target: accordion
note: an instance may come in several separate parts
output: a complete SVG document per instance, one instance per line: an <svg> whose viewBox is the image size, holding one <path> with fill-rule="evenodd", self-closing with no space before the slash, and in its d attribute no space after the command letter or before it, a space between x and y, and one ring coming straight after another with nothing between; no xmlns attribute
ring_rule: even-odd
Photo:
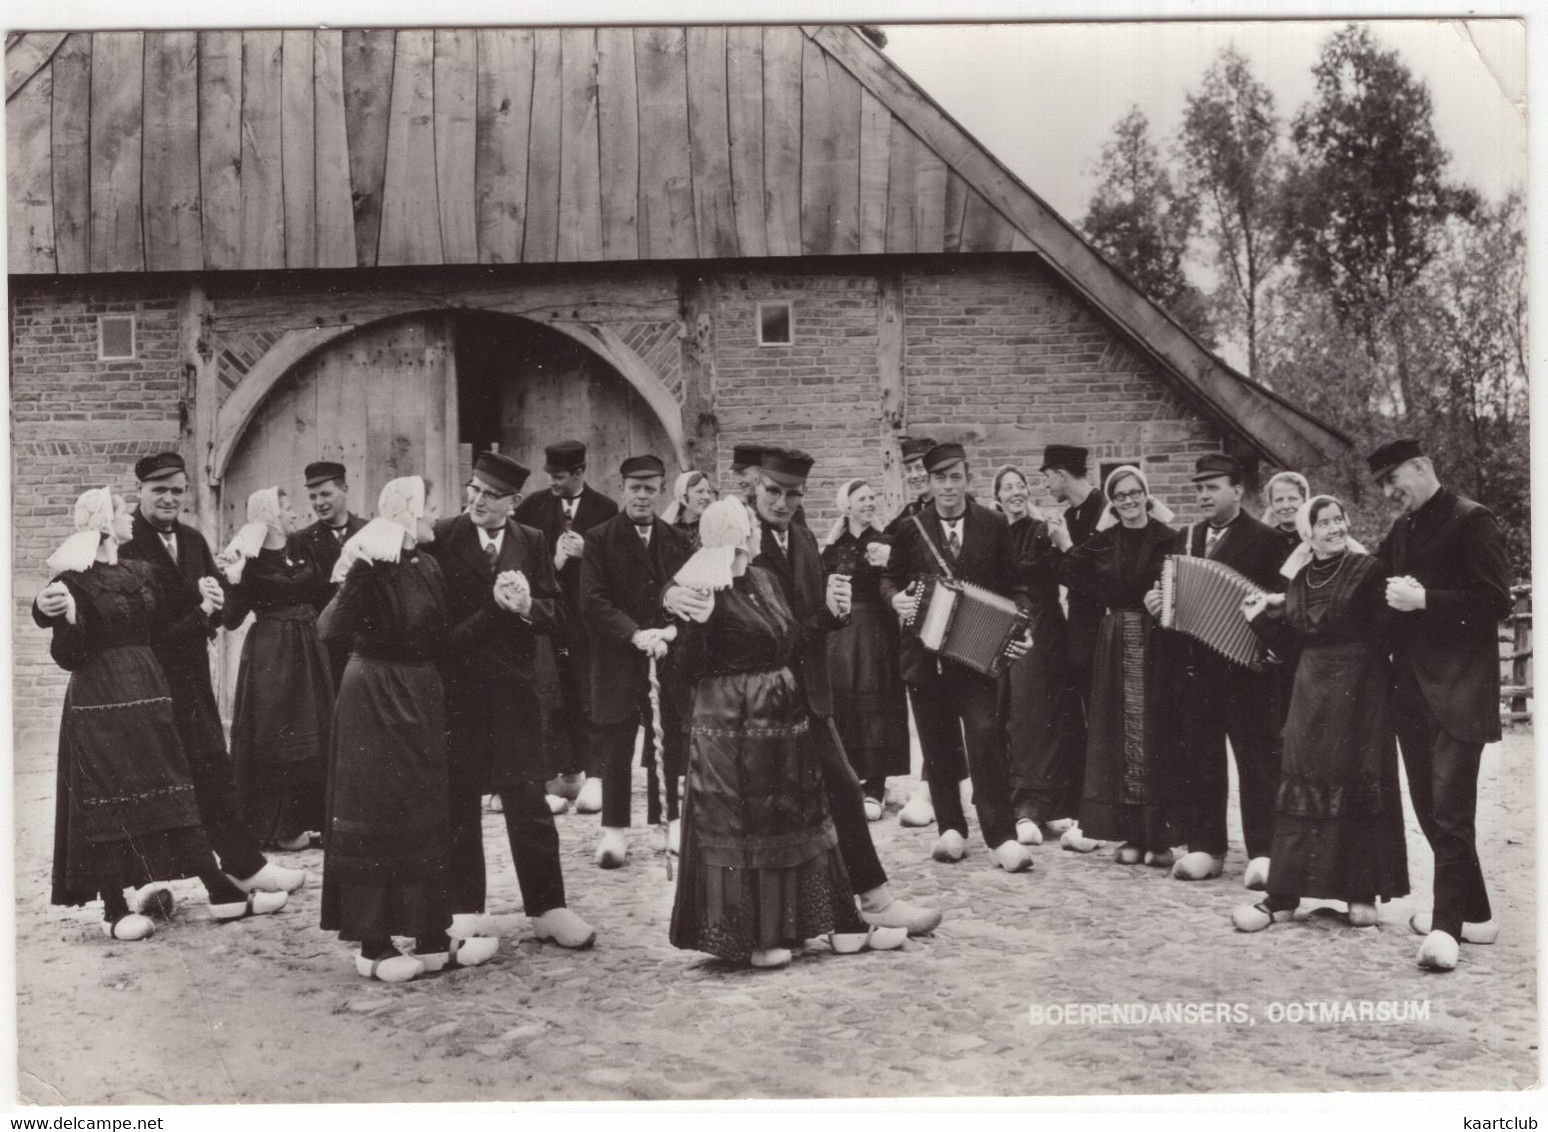
<svg viewBox="0 0 1548 1132"><path fill-rule="evenodd" d="M1162 602L1160 621L1162 627L1179 631L1196 639L1226 659L1256 672L1263 669L1263 649L1240 608L1244 598L1266 592L1231 567L1206 558L1170 554L1164 562L1160 583Z"/></svg>
<svg viewBox="0 0 1548 1132"><path fill-rule="evenodd" d="M1009 642L1024 635L1030 622L1029 615L1014 601L974 584L940 576L922 576L912 586L920 599L913 618L904 621L904 627L913 631L923 646L930 651L991 677L998 677L1009 664L1004 650Z"/></svg>

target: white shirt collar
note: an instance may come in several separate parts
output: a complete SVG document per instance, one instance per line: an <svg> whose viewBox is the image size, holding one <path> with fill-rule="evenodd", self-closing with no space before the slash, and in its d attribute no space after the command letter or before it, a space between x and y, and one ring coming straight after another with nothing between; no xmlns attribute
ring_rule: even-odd
<svg viewBox="0 0 1548 1132"><path fill-rule="evenodd" d="M478 527L481 548L486 548L492 544L498 549L502 546L504 527L492 532L482 527Z"/></svg>

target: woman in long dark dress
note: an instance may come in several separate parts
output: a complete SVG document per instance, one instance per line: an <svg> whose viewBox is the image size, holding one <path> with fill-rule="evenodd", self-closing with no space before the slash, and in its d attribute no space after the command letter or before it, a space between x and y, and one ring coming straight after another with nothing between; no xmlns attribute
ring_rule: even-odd
<svg viewBox="0 0 1548 1132"><path fill-rule="evenodd" d="M256 616L244 639L236 686L230 746L235 768L235 784L247 823L259 840L292 851L320 845L328 743L334 694L328 656L317 635L314 596L323 580L302 545L291 539L295 518L287 494L276 486L254 492L248 502L248 522L217 561L230 583L222 616L226 630L238 628L251 612Z"/></svg>
<svg viewBox="0 0 1548 1132"><path fill-rule="evenodd" d="M1073 592L1087 593L1105 606L1095 651L1080 827L1087 838L1120 842L1115 859L1122 864L1172 865L1162 768L1165 747L1173 727L1164 677L1167 651L1157 623L1145 610L1144 596L1159 579L1166 554L1176 551L1178 532L1166 524L1171 512L1149 495L1147 480L1138 468L1126 465L1112 471L1103 487L1110 506L1089 541L1075 548L1062 518L1049 521L1051 540L1065 553L1057 568L1059 580Z"/></svg>
<svg viewBox="0 0 1548 1132"><path fill-rule="evenodd" d="M1384 571L1348 534L1347 515L1336 498L1315 496L1299 510L1298 525L1305 543L1283 570L1291 579L1286 594L1247 598L1242 607L1256 633L1273 648L1292 642L1300 651L1286 727L1266 900L1234 910L1233 923L1241 931L1256 931L1292 918L1301 897L1347 901L1350 923L1363 928L1377 924L1377 902L1408 894L1406 849L1390 688Z"/></svg>
<svg viewBox="0 0 1548 1132"><path fill-rule="evenodd" d="M906 694L899 665L899 629L896 617L880 595L880 577L890 554L890 539L875 524L877 508L874 489L864 479L852 479L841 485L838 495L840 514L821 554L828 573L848 576L851 581L851 618L846 625L828 635L828 664L833 696L833 718L850 764L862 783L866 816L871 821L881 820L884 810L887 777L909 775L910 753Z"/></svg>
<svg viewBox="0 0 1548 1132"><path fill-rule="evenodd" d="M1006 721L1009 764L1018 842L1028 845L1042 844L1045 830L1059 835L1069 830L1079 810L1079 783L1085 754L1079 722L1080 705L1067 662L1067 622L1059 597L1059 564L1062 557L1050 538L1047 522L1033 514L1028 483L1018 470L1008 465L997 470L993 483L994 500L1009 521L1019 572L1028 590L1033 648L1011 666L1001 686L1002 714Z"/></svg>
<svg viewBox="0 0 1548 1132"><path fill-rule="evenodd" d="M346 543L334 576L343 583L320 619L322 639L348 639L352 650L336 700L328 779L321 926L361 945L353 963L360 975L400 983L448 966L476 966L494 956L498 941L484 936L452 941L446 932L452 921L447 891L450 826L447 732L442 682L435 662L451 643L445 580L436 559L415 549L433 538L434 507L427 507L425 481L413 476L390 481L381 491L377 517ZM393 936L415 937L415 955L405 955L394 946Z"/></svg>
<svg viewBox="0 0 1548 1132"><path fill-rule="evenodd" d="M71 676L66 692L58 750L52 904L76 906L103 899L103 933L116 940L138 940L153 935L154 924L146 915L130 911L124 888L197 875L208 890L212 917L221 921L277 911L287 903L287 893L254 892L250 897L220 870L203 829L164 674L148 644L161 593L152 567L141 561L118 561L117 546L132 535L132 516L125 503L103 488L84 492L75 506L75 533L48 561L57 574L34 603L35 622L53 632L51 655ZM163 914L171 911L171 890L159 889L158 904Z"/></svg>
<svg viewBox="0 0 1548 1132"><path fill-rule="evenodd" d="M757 529L740 499L726 499L710 506L701 520L701 548L676 576L676 582L714 595L706 621L685 623L675 646L678 664L695 682L681 863L669 937L675 946L761 967L784 967L804 940L829 932L836 951L900 946L905 929L866 929L860 921L828 811L820 766L809 740L809 715L790 663L801 643L802 628L791 613L777 580L749 562L757 555Z"/></svg>

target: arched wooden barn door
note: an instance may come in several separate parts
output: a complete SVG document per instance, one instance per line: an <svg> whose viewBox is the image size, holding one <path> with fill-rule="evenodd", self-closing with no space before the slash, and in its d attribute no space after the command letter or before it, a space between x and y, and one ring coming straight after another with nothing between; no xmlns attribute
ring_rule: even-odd
<svg viewBox="0 0 1548 1132"><path fill-rule="evenodd" d="M293 368L262 402L235 447L220 487L220 549L245 520L246 498L257 489L278 485L290 492L301 523L312 521L303 483L303 466L317 459L337 459L348 468L351 511L371 517L381 485L400 474L430 475L443 516L459 511L472 452L495 447L534 469L528 491L545 490L543 447L565 437L584 440L590 448L588 479L599 491L615 496L619 490L618 466L628 454L658 454L675 474L677 459L666 429L635 388L605 361L564 334L514 316L440 310L370 326L328 345ZM219 664L221 708L228 719L245 627L222 635Z"/></svg>

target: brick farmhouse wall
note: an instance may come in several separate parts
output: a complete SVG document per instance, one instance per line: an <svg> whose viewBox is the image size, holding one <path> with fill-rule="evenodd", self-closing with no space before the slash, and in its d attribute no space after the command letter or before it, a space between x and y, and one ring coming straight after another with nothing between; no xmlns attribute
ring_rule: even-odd
<svg viewBox="0 0 1548 1132"><path fill-rule="evenodd" d="M981 495L996 465L1008 462L1025 469L1039 492L1038 457L1047 442L1084 443L1098 460L1141 459L1158 494L1184 505L1187 472L1197 454L1221 447L1220 433L1177 398L1149 363L1029 255L886 261L782 262L764 271L692 269L710 284L712 325L706 392L714 422L717 469L724 478L734 443L751 440L800 446L818 457L806 500L812 527L821 534L837 513L833 495L842 480L863 475L881 487L895 451L893 422L883 418L887 378L881 354L891 348L902 373L892 394L906 432L967 442ZM139 455L187 443L189 380L180 361L178 280L144 276L44 281L12 280L10 305L13 445L14 720L20 734L47 734L56 726L66 677L47 657L47 636L30 622L29 603L47 576L44 558L70 530L70 507L80 490L98 483L133 492L132 466ZM243 317L216 320L214 350L257 355L285 328L309 323L317 308L305 287L290 300L272 297ZM134 314L139 355L131 362L98 362L96 340L99 314ZM794 339L789 346L758 346L758 303L783 300L792 304ZM610 285L606 269L575 269L589 291L605 293ZM663 365L654 344L651 362L679 398L685 396L676 367ZM903 329L889 338L881 330L887 287ZM471 271L455 277L463 292L489 276ZM273 311L272 326L260 325L259 311ZM512 279L489 282L509 294ZM637 335L620 316L620 334Z"/></svg>

